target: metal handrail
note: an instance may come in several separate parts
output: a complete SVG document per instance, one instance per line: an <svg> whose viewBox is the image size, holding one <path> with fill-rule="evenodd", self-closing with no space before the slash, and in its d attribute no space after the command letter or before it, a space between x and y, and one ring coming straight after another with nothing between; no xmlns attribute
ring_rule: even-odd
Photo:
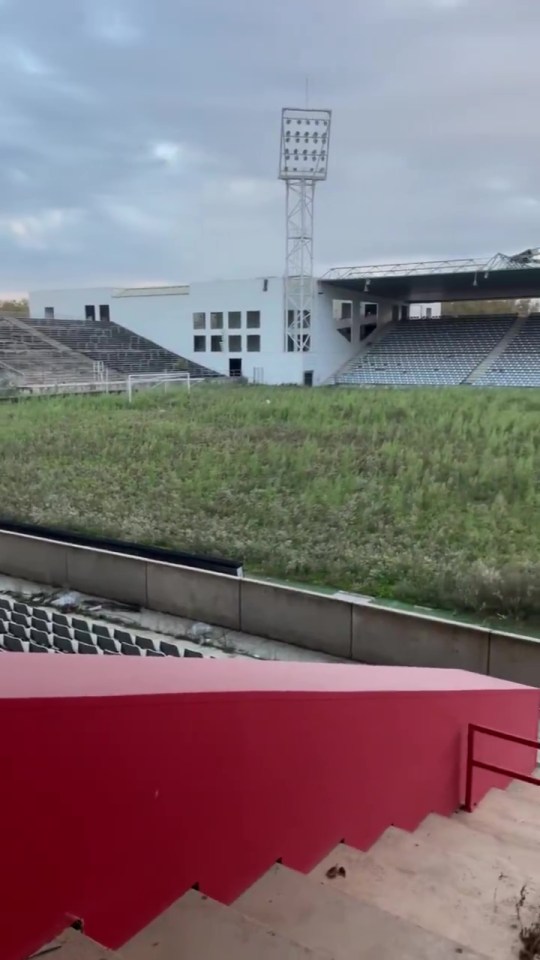
<svg viewBox="0 0 540 960"><path fill-rule="evenodd" d="M473 777L474 768L483 769L490 772L497 773L534 785L540 786L540 779L517 772L497 765L474 759L475 734L479 733L495 737L502 740L540 749L540 741L519 736L495 729L475 724L468 724L467 751L466 789L463 809L467 812L471 813L473 809L472 797Z"/></svg>

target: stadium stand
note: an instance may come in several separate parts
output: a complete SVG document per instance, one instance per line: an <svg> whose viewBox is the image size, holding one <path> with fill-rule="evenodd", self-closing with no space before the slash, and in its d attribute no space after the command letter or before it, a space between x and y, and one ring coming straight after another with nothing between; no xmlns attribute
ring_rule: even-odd
<svg viewBox="0 0 540 960"><path fill-rule="evenodd" d="M439 320L425 319L414 319L390 323L379 338L350 362L335 378L334 383L341 385L387 385L391 386L440 385L457 385L466 381L471 374L496 346L510 329L516 319L514 315L456 318L443 317Z"/></svg>
<svg viewBox="0 0 540 960"><path fill-rule="evenodd" d="M159 656L188 657L213 657L210 653L196 650L193 645L169 640L161 636L134 632L124 625L120 627L106 622L94 621L79 615L63 613L46 607L37 607L24 602L19 602L8 596L0 596L0 652L49 653L95 655L117 655L154 657Z"/></svg>
<svg viewBox="0 0 540 960"><path fill-rule="evenodd" d="M490 369L475 381L475 385L484 386L540 387L540 314L532 314L526 322L516 339L512 341L502 355L493 364Z"/></svg>
<svg viewBox="0 0 540 960"><path fill-rule="evenodd" d="M67 349L43 336L38 329L33 330L20 320L4 318L0 318L0 369L4 374L3 380L12 384L22 386L31 383L46 383L50 382L63 383L90 381L94 378L94 364L88 357Z"/></svg>
<svg viewBox="0 0 540 960"><path fill-rule="evenodd" d="M125 377L131 374L150 374L176 371L189 373L193 376L217 376L213 371L194 363L111 321L30 319L26 321L29 327L47 335L70 349L102 363L108 368Z"/></svg>

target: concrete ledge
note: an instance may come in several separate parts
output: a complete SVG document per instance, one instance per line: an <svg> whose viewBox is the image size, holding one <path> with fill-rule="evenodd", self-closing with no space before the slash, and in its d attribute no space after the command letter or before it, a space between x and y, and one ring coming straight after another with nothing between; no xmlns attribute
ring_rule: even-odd
<svg viewBox="0 0 540 960"><path fill-rule="evenodd" d="M540 640L523 636L498 632L491 632L490 637L490 657L489 672L491 676L531 686L540 687Z"/></svg>
<svg viewBox="0 0 540 960"><path fill-rule="evenodd" d="M352 656L355 660L371 664L428 667L443 667L468 670L484 674L488 673L490 630L451 621L437 620L418 615L370 605L353 605Z"/></svg>
<svg viewBox="0 0 540 960"><path fill-rule="evenodd" d="M70 546L65 548L67 553L67 581L71 589L138 606L147 606L146 573L146 561L141 559L80 546Z"/></svg>
<svg viewBox="0 0 540 960"><path fill-rule="evenodd" d="M64 587L68 582L67 559L67 549L66 545L52 541L6 532L0 532L0 570L5 574L53 586Z"/></svg>
<svg viewBox="0 0 540 960"><path fill-rule="evenodd" d="M151 609L236 630L240 630L240 579L232 577L154 561L147 561L147 606Z"/></svg>
<svg viewBox="0 0 540 960"><path fill-rule="evenodd" d="M240 614L242 631L271 639L283 641L323 652L339 658L351 658L352 605L346 601L304 591L243 579L240 588Z"/></svg>

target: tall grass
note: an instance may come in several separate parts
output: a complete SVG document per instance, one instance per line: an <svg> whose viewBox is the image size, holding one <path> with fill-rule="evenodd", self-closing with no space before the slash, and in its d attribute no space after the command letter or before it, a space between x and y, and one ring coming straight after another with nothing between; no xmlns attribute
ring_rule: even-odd
<svg viewBox="0 0 540 960"><path fill-rule="evenodd" d="M540 616L540 391L457 389L386 391L271 389L250 387L233 390L196 389L189 393L139 395L130 407L123 398L97 397L37 400L0 405L1 513L12 517L170 546L243 558L249 571L448 608L523 617Z"/></svg>

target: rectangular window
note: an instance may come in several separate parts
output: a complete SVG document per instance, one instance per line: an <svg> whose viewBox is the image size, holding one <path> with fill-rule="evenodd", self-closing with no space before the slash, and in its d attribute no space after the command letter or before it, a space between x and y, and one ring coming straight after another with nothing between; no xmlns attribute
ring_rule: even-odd
<svg viewBox="0 0 540 960"><path fill-rule="evenodd" d="M241 329L241 320L242 316L240 311L228 312L228 325L229 329Z"/></svg>
<svg viewBox="0 0 540 960"><path fill-rule="evenodd" d="M247 311L247 329L260 329L260 311Z"/></svg>
<svg viewBox="0 0 540 960"><path fill-rule="evenodd" d="M204 330L206 327L206 314L203 312L193 312L193 328L196 330Z"/></svg>
<svg viewBox="0 0 540 960"><path fill-rule="evenodd" d="M96 317L95 305L85 305L85 316L86 320L95 321Z"/></svg>
<svg viewBox="0 0 540 960"><path fill-rule="evenodd" d="M108 304L101 304L99 307L99 318L101 322L110 322L110 309Z"/></svg>
<svg viewBox="0 0 540 960"><path fill-rule="evenodd" d="M223 352L223 337L219 335L215 335L211 337L211 352Z"/></svg>
<svg viewBox="0 0 540 960"><path fill-rule="evenodd" d="M203 335L194 335L194 352L206 352L206 337Z"/></svg>
<svg viewBox="0 0 540 960"><path fill-rule="evenodd" d="M215 330L219 330L223 329L223 312L211 312L210 317L210 321L211 329Z"/></svg>
<svg viewBox="0 0 540 960"><path fill-rule="evenodd" d="M242 339L241 335L231 335L228 339L228 348L229 352L240 353L242 350Z"/></svg>
<svg viewBox="0 0 540 960"><path fill-rule="evenodd" d="M253 335L247 335L247 352L260 352L260 335L257 334Z"/></svg>
<svg viewBox="0 0 540 960"><path fill-rule="evenodd" d="M49 320L53 320L55 315L54 308L55 307L45 307L44 312L44 318Z"/></svg>

